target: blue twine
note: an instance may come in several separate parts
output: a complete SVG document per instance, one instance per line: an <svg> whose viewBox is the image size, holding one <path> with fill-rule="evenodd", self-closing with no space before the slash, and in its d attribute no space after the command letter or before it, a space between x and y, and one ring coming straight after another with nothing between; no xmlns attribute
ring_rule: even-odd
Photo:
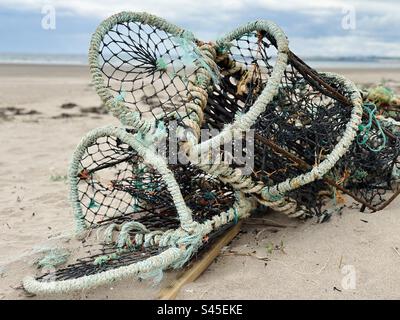
<svg viewBox="0 0 400 320"><path fill-rule="evenodd" d="M366 102L363 106L365 110L369 115L368 124L360 124L359 127L360 132L357 137L357 143L360 145L365 145L370 151L375 152L379 152L385 147L387 142L387 138L382 128L380 123L377 119L375 115L377 109L375 104L370 102ZM367 142L370 137L370 131L372 127L373 121L375 121L377 125L379 132L383 139L382 143L378 148L374 148L370 146ZM372 109L369 107L373 107Z"/></svg>
<svg viewBox="0 0 400 320"><path fill-rule="evenodd" d="M89 204L88 207L90 209L96 208L99 207L99 203L98 205L97 202L93 199L91 199Z"/></svg>
<svg viewBox="0 0 400 320"><path fill-rule="evenodd" d="M163 58L161 57L159 57L156 61L156 65L158 70L163 71L167 70L167 64Z"/></svg>
<svg viewBox="0 0 400 320"><path fill-rule="evenodd" d="M123 91L122 91L115 97L115 101L117 102L124 101L126 93Z"/></svg>
<svg viewBox="0 0 400 320"><path fill-rule="evenodd" d="M238 222L238 217L239 219L238 214L238 213L236 208L234 208L234 224L237 224Z"/></svg>
<svg viewBox="0 0 400 320"><path fill-rule="evenodd" d="M204 60L201 53L198 49L196 45L190 37L181 36L183 37L174 37L172 40L180 46L183 52L182 59L183 63L188 66L192 65L196 61L209 73L214 83L214 84L218 84L219 80L216 74Z"/></svg>
<svg viewBox="0 0 400 320"><path fill-rule="evenodd" d="M279 201L284 197L280 194L275 194L275 195L268 192L270 191L263 191L263 193L266 197L268 200L269 201L274 202Z"/></svg>
<svg viewBox="0 0 400 320"><path fill-rule="evenodd" d="M212 192L207 192L204 194L204 198L207 200L212 200L216 199L216 195Z"/></svg>

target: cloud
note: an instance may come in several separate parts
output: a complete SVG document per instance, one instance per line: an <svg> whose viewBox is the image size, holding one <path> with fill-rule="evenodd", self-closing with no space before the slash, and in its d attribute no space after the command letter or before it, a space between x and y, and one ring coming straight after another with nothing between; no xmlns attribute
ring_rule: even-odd
<svg viewBox="0 0 400 320"><path fill-rule="evenodd" d="M69 15L75 22L78 16L82 21L87 21L92 25L94 21L98 22L114 13L122 11L145 11L153 13L194 32L198 37L207 40L211 40L244 23L257 19L268 19L277 22L283 29L288 36L293 49L299 50L307 55L357 55L363 53L374 55L380 50L383 56L394 55L398 56L400 51L396 52L400 38L398 31L400 27L400 21L398 14L400 7L398 0L328 0L320 1L298 0L208 0L190 1L182 0L34 0L0 0L0 7L20 12L21 25L26 12L34 12L40 15L43 5L53 4L57 12L57 17L63 17L66 24ZM342 20L345 13L344 9L355 9L356 19L356 30L343 30L342 25ZM83 32L87 32L88 28L84 28Z"/></svg>
<svg viewBox="0 0 400 320"><path fill-rule="evenodd" d="M183 0L149 0L143 1L121 0L80 0L0 0L0 5L5 7L32 10L39 10L45 5L50 4L61 10L67 10L80 15L95 16L103 18L117 12L125 10L140 11L148 11L157 14L162 15L167 18L178 18L186 15L201 16L205 18L227 16L233 13L243 13L248 14L250 10L269 10L285 12L289 11L309 14L311 16L318 16L329 15L340 12L344 8L353 6L358 11L362 12L366 11L378 14L384 12L390 12L395 4L395 1L385 0L386 1L370 0L329 0L319 1L297 0L222 0L218 1L212 0L191 1Z"/></svg>
<svg viewBox="0 0 400 320"><path fill-rule="evenodd" d="M310 38L294 37L290 39L290 46L294 52L301 56L306 57L314 56L333 57L366 56L394 57L399 56L400 48L400 43L385 42L379 39L371 39L370 37L349 35L341 37L336 36L319 38Z"/></svg>
<svg viewBox="0 0 400 320"><path fill-rule="evenodd" d="M365 11L379 13L386 12L390 12L396 4L396 0L329 0L319 1L297 0L222 0L218 1L212 0L191 1L183 0L170 0L166 1L158 0L134 1L128 0L113 0L112 2L108 0L0 0L0 5L11 8L28 9L39 9L45 5L50 4L60 9L70 10L78 14L105 17L115 12L124 10L143 11L149 11L160 14L170 17L169 18L187 13L198 15L208 13L213 13L213 15L220 15L226 12L240 12L247 11L248 8L256 8L278 11L292 11L306 13L313 15L330 14L334 11L340 11L344 8L351 6L355 7L357 11Z"/></svg>
<svg viewBox="0 0 400 320"><path fill-rule="evenodd" d="M391 12L381 15L367 15L360 17L357 22L357 29L360 34L368 35L369 34L375 34L383 39L395 41L400 41L400 17L398 12Z"/></svg>

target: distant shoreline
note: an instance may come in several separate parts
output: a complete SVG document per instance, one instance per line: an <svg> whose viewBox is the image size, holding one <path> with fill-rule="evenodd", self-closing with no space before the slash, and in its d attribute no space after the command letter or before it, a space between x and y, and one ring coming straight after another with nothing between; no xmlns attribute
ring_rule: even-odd
<svg viewBox="0 0 400 320"><path fill-rule="evenodd" d="M309 56L311 57L302 56L302 59L312 67L319 69L333 68L334 69L385 69L400 68L400 57L390 57L368 56L331 57ZM36 54L14 53L4 53L0 53L0 65L34 65L69 66L88 66L88 58L86 54ZM270 62L274 63L274 56Z"/></svg>
<svg viewBox="0 0 400 320"><path fill-rule="evenodd" d="M80 64L61 64L17 63L0 63L0 73L3 79L19 78L41 78L42 80L46 78L55 78L62 79L65 77L79 79L86 78L89 84L90 80L90 73L88 65ZM382 83L389 81L400 84L400 66L382 67L369 67L353 65L348 65L344 66L328 64L323 66L314 64L311 60L309 65L319 71L333 72L341 74L358 84L365 85L372 85Z"/></svg>
<svg viewBox="0 0 400 320"><path fill-rule="evenodd" d="M68 67L77 67L88 68L90 64L81 64L75 63L77 64L71 63L49 63L37 62L39 63L33 62L4 62L0 61L0 67L20 67L24 66L35 67L55 67L53 68L61 67L59 68Z"/></svg>
<svg viewBox="0 0 400 320"><path fill-rule="evenodd" d="M389 64L361 62L354 63L354 62L325 61L321 62L322 61L303 60L311 67L316 69L325 70L335 70L339 69L344 70L400 70L400 63ZM16 61L10 62L0 61L0 66L34 66L57 67L76 67L89 68L89 63L61 62L42 62L20 61Z"/></svg>

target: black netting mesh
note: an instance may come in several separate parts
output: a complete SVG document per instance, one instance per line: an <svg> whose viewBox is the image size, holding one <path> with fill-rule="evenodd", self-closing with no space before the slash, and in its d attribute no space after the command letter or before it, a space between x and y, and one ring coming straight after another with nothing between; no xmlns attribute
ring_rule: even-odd
<svg viewBox="0 0 400 320"><path fill-rule="evenodd" d="M385 147L379 151L373 151L366 145L361 145L356 142L351 146L350 150L339 162L336 167L338 171L342 172L343 184L347 189L351 190L357 195L371 204L378 208L379 206L384 204L398 188L397 184L399 176L396 177L396 171L398 175L400 164L400 135L392 139L388 138ZM371 146L382 146L382 137L377 129L372 129L368 141Z"/></svg>
<svg viewBox="0 0 400 320"><path fill-rule="evenodd" d="M165 249L158 246L149 246L145 248L134 248L122 250L112 245L94 244L86 244L81 249L79 254L82 258L77 258L74 262L64 267L54 271L46 272L41 275L36 277L37 280L45 282L48 281L58 281L76 279L85 276L93 275L102 272L125 266L139 262L162 253ZM230 222L209 234L207 238L197 252L194 254L193 259L202 254L202 252L213 244L216 239L234 225L234 222ZM96 259L107 256L114 257L103 263L98 263Z"/></svg>
<svg viewBox="0 0 400 320"><path fill-rule="evenodd" d="M37 280L44 281L52 281L56 280L59 281L79 278L79 277L91 275L117 268L121 266L129 265L146 259L161 253L162 249L158 246L148 247L142 250L127 250L123 251L109 245L92 245L94 244L84 246L81 253L83 257L78 259L74 262L65 267L55 271L45 273L37 277ZM96 258L107 256L116 255L119 257L117 258L110 259L105 263L97 263Z"/></svg>
<svg viewBox="0 0 400 320"><path fill-rule="evenodd" d="M132 148L111 136L97 138L95 143L88 147L80 163L82 168L79 174L80 179L78 184L79 198L85 218L90 226L113 222L119 223L133 219L142 223L150 229L167 229L177 227L178 222L176 209L166 185L158 171L143 163L143 159ZM177 165L169 165L174 174L187 205L193 212L195 220L201 222L214 215L227 210L233 205L235 199L232 188L191 165L175 164Z"/></svg>
<svg viewBox="0 0 400 320"><path fill-rule="evenodd" d="M281 82L279 92L255 124L255 153L253 178L261 180L267 185L272 185L302 174L321 162L333 149L342 136L351 115L351 109L347 94L336 82L318 74L290 52L288 66ZM234 114L246 112L251 108L267 82L271 74L276 52L273 44L264 33L250 33L233 42L228 53L222 53L217 59L223 76L219 84L209 96L206 112L205 126L220 129L227 123L233 122ZM331 181L343 185L343 177L350 171L353 176L358 174L361 169L368 175L362 181L345 183L346 187L368 203L376 203L375 198L379 197L381 202L388 198L381 195L391 189L391 176L392 168L398 157L398 142L394 139L390 139L387 145L381 152L373 153L365 146L360 146L356 141L345 158L328 176ZM322 207L325 198L337 195L332 186L322 181L317 181L288 193L301 206L307 208L311 215L321 215L323 211ZM374 132L372 128L369 143L374 144ZM233 61L242 68L232 68L232 61Z"/></svg>
<svg viewBox="0 0 400 320"><path fill-rule="evenodd" d="M103 74L106 86L113 94L115 98L123 101L130 109L140 112L144 118L164 119L173 115L179 118L187 117L190 113L186 108L186 104L191 98L188 88L190 82L195 83L195 74L198 68L195 64L193 56L188 56L186 48L195 45L184 38L176 37L155 27L137 22L126 22L117 24L104 36L99 51L99 65Z"/></svg>

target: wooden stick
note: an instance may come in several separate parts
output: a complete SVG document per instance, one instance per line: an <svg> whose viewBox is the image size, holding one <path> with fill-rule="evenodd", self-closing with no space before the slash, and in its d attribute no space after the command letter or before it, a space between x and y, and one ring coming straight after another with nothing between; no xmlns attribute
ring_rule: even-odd
<svg viewBox="0 0 400 320"><path fill-rule="evenodd" d="M243 221L239 221L239 222L223 235L213 244L209 250L203 253L199 260L196 261L191 265L171 284L167 287L161 290L158 299L163 300L171 300L175 299L182 287L186 284L195 281L208 267L220 253L223 247L227 245L236 237L240 230Z"/></svg>
<svg viewBox="0 0 400 320"><path fill-rule="evenodd" d="M296 228L296 225L292 224L286 224L280 223L270 219L260 218L248 218L244 220L243 224L248 225L262 225L280 228L284 228L289 227Z"/></svg>

